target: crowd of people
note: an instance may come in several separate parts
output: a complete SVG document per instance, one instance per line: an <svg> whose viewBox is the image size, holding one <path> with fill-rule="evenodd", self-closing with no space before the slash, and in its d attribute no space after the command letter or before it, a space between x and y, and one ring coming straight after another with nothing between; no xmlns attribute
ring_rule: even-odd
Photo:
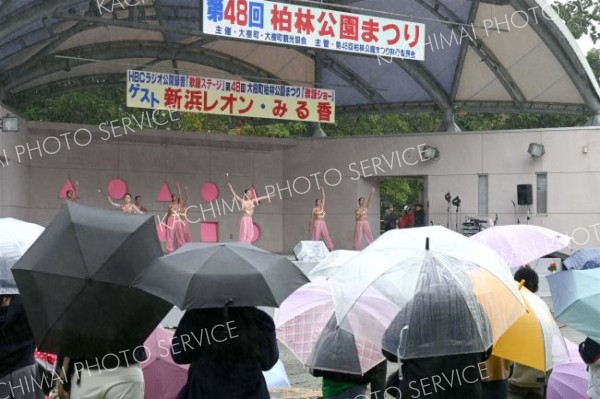
<svg viewBox="0 0 600 399"><path fill-rule="evenodd" d="M386 210L383 217L384 231L388 231L393 229L397 229L416 227L422 227L426 225L426 216L422 204L418 203L412 207L409 205L404 205L402 212L398 215L394 206L389 206Z"/></svg>

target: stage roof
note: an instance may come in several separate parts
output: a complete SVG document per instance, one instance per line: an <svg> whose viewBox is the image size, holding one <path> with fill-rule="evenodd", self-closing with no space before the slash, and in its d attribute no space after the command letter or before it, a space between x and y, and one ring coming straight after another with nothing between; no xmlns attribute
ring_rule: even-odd
<svg viewBox="0 0 600 399"><path fill-rule="evenodd" d="M0 100L10 105L79 88L101 87L125 84L125 70L134 68L299 85L313 85L336 90L336 114L376 112L417 112L436 111L444 114L444 130L458 130L452 119L456 111L493 112L526 112L591 115L593 124L600 125L600 89L584 56L560 18L544 0L378 0L314 2L303 1L299 4L424 23L426 27L426 61L396 59L390 60L339 52L259 43L205 35L201 31L202 0L0 0Z"/></svg>

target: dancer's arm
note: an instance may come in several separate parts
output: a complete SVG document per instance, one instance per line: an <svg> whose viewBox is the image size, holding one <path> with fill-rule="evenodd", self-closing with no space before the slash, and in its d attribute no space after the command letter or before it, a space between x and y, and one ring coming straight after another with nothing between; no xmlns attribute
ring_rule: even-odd
<svg viewBox="0 0 600 399"><path fill-rule="evenodd" d="M239 197L236 193L234 189L231 184L232 183L227 183L227 184L229 187L233 195L237 200L241 202L243 201L242 198Z"/></svg>
<svg viewBox="0 0 600 399"><path fill-rule="evenodd" d="M324 188L325 187L321 186L321 190L322 196L321 202L322 206L321 207L324 212L325 208L325 195Z"/></svg>
<svg viewBox="0 0 600 399"><path fill-rule="evenodd" d="M275 196L275 194L271 194L264 196L255 198L253 201L258 205L258 202L267 199L269 199Z"/></svg>
<svg viewBox="0 0 600 399"><path fill-rule="evenodd" d="M375 192L375 188L374 187L372 188L367 201L366 207L368 208L370 204L372 197L373 193Z"/></svg>
<svg viewBox="0 0 600 399"><path fill-rule="evenodd" d="M137 206L138 205L132 204L132 208L135 212L136 213L140 214L144 214L144 212L140 210Z"/></svg>
<svg viewBox="0 0 600 399"><path fill-rule="evenodd" d="M116 203L112 200L110 196L107 196L107 198L111 205L112 205L117 208L121 209L121 205L117 203Z"/></svg>
<svg viewBox="0 0 600 399"><path fill-rule="evenodd" d="M186 187L185 185L184 188L183 196L179 197L181 198L181 206L184 208L188 207L187 206L187 202L189 194L187 185Z"/></svg>

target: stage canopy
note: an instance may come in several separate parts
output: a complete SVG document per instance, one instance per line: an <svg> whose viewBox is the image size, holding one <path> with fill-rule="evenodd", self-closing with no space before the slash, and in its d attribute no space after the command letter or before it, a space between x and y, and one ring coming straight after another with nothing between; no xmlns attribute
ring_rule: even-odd
<svg viewBox="0 0 600 399"><path fill-rule="evenodd" d="M374 16L424 23L426 27L425 61L380 58L333 51L254 42L206 35L202 33L202 0L0 0L0 101L12 105L74 89L125 85L126 70L134 68L185 74L321 87L336 90L336 115L376 112L417 112L436 111L444 115L444 130L455 131L454 114L459 111L490 112L524 112L590 115L594 125L600 125L600 89L584 56L560 18L544 0L379 0L312 2L304 1L296 3Z"/></svg>

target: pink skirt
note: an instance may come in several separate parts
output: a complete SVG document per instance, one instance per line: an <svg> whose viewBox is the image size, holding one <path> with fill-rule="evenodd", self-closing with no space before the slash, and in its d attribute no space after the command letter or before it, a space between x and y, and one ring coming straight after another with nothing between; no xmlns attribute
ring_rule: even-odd
<svg viewBox="0 0 600 399"><path fill-rule="evenodd" d="M248 215L243 215L240 221L239 232L239 241L245 243L252 243L254 230L253 220L252 216Z"/></svg>
<svg viewBox="0 0 600 399"><path fill-rule="evenodd" d="M173 240L173 251L174 251L186 244L191 242L191 237L189 225L185 219L180 217L174 219Z"/></svg>

